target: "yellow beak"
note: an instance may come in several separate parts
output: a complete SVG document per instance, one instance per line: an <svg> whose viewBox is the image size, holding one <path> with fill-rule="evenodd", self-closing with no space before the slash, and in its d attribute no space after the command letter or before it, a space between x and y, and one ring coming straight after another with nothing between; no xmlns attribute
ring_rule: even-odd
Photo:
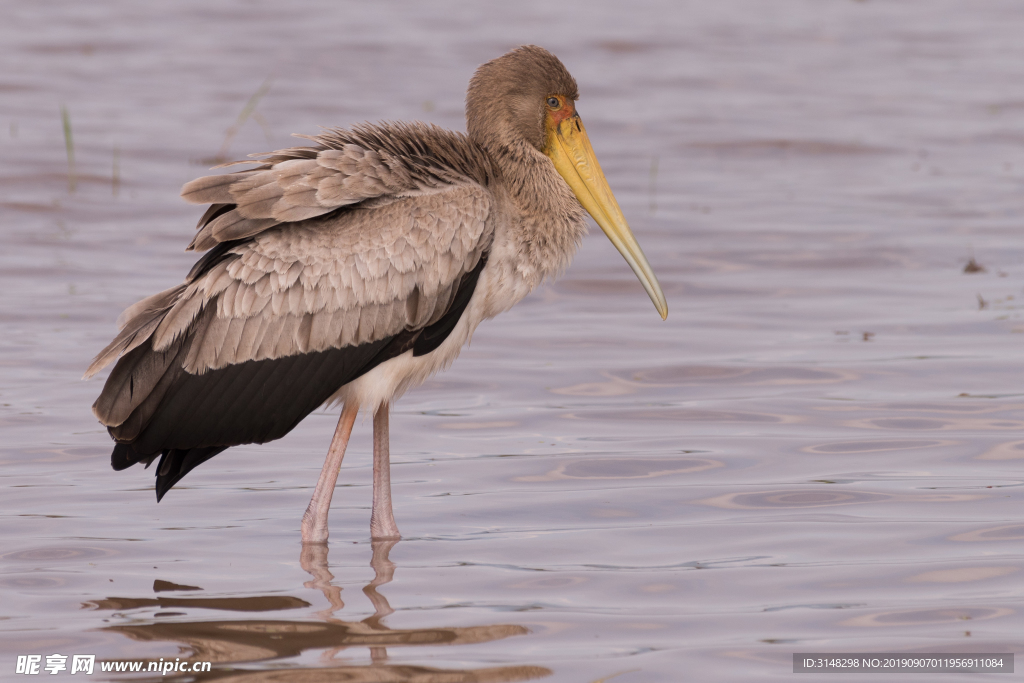
<svg viewBox="0 0 1024 683"><path fill-rule="evenodd" d="M647 292L662 318L666 319L668 311L666 299L654 273L642 250L633 235L606 180L578 115L573 115L556 124L552 122L548 127L548 137L545 152L553 162L556 169L568 184L584 208L588 211L632 269Z"/></svg>

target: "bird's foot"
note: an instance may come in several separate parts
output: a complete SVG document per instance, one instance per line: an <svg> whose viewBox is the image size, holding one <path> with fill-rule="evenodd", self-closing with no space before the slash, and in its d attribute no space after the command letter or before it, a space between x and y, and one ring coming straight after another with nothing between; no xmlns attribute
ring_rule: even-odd
<svg viewBox="0 0 1024 683"><path fill-rule="evenodd" d="M301 526L301 535L303 544L326 544L329 536L328 527L325 519L318 519L317 515L311 513L308 508L304 515Z"/></svg>
<svg viewBox="0 0 1024 683"><path fill-rule="evenodd" d="M399 540L401 536L393 516L383 516L372 515L370 525L371 537L372 541Z"/></svg>

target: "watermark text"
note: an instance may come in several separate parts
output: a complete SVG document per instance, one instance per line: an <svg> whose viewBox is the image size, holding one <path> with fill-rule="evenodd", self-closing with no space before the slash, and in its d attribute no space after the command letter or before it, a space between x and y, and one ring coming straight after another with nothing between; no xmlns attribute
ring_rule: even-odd
<svg viewBox="0 0 1024 683"><path fill-rule="evenodd" d="M170 660L161 659L155 660L102 661L97 664L95 655L78 654L66 655L54 653L49 655L33 654L16 656L15 674L30 675L56 675L62 673L91 675L96 671L104 673L158 673L162 675L182 673L195 673L210 672L212 663L208 661Z"/></svg>

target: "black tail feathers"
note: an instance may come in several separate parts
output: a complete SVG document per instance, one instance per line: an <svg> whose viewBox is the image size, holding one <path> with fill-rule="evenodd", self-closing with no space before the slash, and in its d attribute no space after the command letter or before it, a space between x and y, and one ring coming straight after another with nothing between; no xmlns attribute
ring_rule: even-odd
<svg viewBox="0 0 1024 683"><path fill-rule="evenodd" d="M158 503L166 493L191 470L228 448L228 446L212 446L187 449L169 449L161 451L161 458L156 473L156 496ZM111 467L118 472L140 462L147 462L147 468L157 455L141 455L132 448L132 444L116 443L111 456Z"/></svg>

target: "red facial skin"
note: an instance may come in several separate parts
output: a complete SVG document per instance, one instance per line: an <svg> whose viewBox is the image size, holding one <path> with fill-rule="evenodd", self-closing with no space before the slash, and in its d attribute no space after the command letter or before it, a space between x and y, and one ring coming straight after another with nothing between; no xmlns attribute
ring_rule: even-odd
<svg viewBox="0 0 1024 683"><path fill-rule="evenodd" d="M547 108L547 124L549 128L556 128L565 120L577 116L574 103L559 95L551 95L560 101L561 105L557 109Z"/></svg>

